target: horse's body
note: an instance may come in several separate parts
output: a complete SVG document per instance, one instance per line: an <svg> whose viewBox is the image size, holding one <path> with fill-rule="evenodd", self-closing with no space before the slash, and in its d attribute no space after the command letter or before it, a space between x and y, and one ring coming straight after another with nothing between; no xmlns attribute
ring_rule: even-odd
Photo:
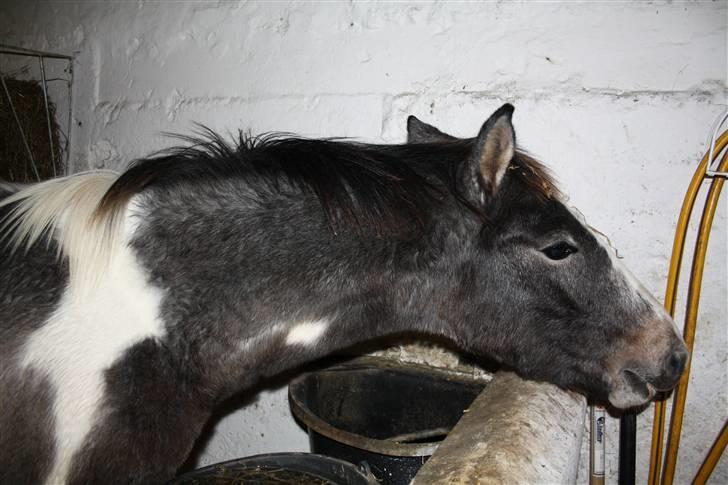
<svg viewBox="0 0 728 485"><path fill-rule="evenodd" d="M110 173L83 174L24 188L0 186L0 218L5 218L0 267L0 483L156 483L174 476L216 403L264 378L360 341L403 332L441 335L466 351L493 358L529 377L547 380L626 408L649 401L656 389L669 389L681 373L687 353L669 318L650 297L616 266L608 251L560 202L555 188L537 161L516 153L508 105L489 118L477 139L457 140L415 120L410 120L410 145L383 146L291 139L271 139L230 149L219 140L138 163L119 177Z"/></svg>

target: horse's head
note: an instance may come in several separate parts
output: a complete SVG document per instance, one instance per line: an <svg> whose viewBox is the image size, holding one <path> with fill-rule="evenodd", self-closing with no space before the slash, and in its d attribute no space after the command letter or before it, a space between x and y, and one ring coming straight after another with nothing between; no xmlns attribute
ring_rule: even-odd
<svg viewBox="0 0 728 485"><path fill-rule="evenodd" d="M442 306L441 316L448 320L453 336L462 346L476 354L485 354L512 367L526 377L545 380L584 392L619 408L628 408L646 403L659 391L669 390L677 383L686 363L687 349L673 321L658 302L622 265L605 239L586 224L564 204L541 165L515 150L515 136L511 121L512 107L506 104L489 118L472 144L470 154L457 169L456 182L458 193L473 210L462 209L466 223L447 238L447 255L439 263L438 271L448 273L457 284ZM463 143L412 117L408 121L409 143Z"/></svg>

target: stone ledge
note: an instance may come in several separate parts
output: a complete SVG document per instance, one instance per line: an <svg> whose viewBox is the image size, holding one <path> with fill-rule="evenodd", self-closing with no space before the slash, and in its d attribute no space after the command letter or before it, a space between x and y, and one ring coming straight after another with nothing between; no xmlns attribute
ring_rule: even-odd
<svg viewBox="0 0 728 485"><path fill-rule="evenodd" d="M470 408L414 479L412 485L446 484L557 483L575 483L585 417L586 403L583 396L562 390L549 384L523 380L512 373L498 372L492 381L472 404Z"/></svg>

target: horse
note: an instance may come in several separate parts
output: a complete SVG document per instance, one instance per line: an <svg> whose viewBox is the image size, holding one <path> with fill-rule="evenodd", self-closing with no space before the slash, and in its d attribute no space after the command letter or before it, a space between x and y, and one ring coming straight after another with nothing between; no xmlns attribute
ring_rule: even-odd
<svg viewBox="0 0 728 485"><path fill-rule="evenodd" d="M609 244L568 206L546 167L516 146L512 106L506 103L486 120L475 138L459 139L410 116L407 144L377 145L341 139L311 139L285 135L244 136L230 142L211 132L189 138L187 143L134 162L123 173L87 172L21 187L7 185L0 188L3 243L0 255L0 483L161 483L175 476L216 404L264 379L362 341L404 333L446 339L467 354L495 361L527 378L550 382L620 408L639 407L675 385L688 359L685 344L665 310L619 262Z"/></svg>

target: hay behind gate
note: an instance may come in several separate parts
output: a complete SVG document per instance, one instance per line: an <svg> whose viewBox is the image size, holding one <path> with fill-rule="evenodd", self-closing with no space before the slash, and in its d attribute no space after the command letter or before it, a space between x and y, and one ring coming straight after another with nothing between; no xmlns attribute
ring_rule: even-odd
<svg viewBox="0 0 728 485"><path fill-rule="evenodd" d="M54 176L54 166L56 175L64 175L63 158L63 147L60 142L60 129L56 119L56 105L49 100L49 113L51 121L51 133L55 155L54 159L51 154L42 85L37 81L6 78L6 83L11 96L12 102L33 155L40 179L46 179ZM0 89L0 180L16 182L32 182L37 181L32 165L13 114L4 91Z"/></svg>

